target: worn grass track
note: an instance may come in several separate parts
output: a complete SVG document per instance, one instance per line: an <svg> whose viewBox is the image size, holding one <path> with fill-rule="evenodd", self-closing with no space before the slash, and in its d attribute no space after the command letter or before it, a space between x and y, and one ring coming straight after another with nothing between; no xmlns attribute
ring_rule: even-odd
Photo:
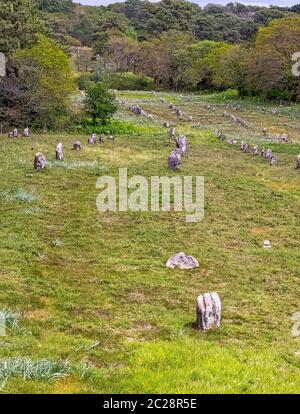
<svg viewBox="0 0 300 414"><path fill-rule="evenodd" d="M104 145L86 146L87 137L63 135L34 135L29 139L10 140L4 136L0 138L1 183L0 188L1 217L0 266L0 306L23 313L22 325L31 335L12 333L0 340L0 359L22 356L37 360L45 358L64 360L68 358L75 369L68 378L52 382L26 381L21 378L8 378L2 392L63 392L300 392L300 362L296 354L300 347L300 340L291 336L293 312L300 311L299 288L300 238L299 234L300 198L300 174L294 168L294 160L300 149L296 126L300 120L287 113L280 114L280 118L292 135L294 143L270 145L279 157L278 165L271 167L261 158L255 158L216 140L211 131L222 128L231 136L249 136L250 143L257 136L262 117L275 127L279 122L277 115L257 113L254 104L243 103L240 112L255 126L247 132L221 117L225 104L217 102L214 113L204 108L205 98L169 95L168 99L181 103L185 114L191 113L200 126L194 128L183 121L176 129L188 135L190 150L179 171L171 174L188 175L204 175L205 179L205 219L198 223L185 223L184 213L99 213L96 209L96 179L103 174L117 176L119 167L127 167L129 176L139 174L147 177L170 174L166 166L167 157L173 145L161 125L161 120L179 121L160 102L158 97L145 93L121 93L126 102L138 102L155 116L154 125L122 109L117 117L141 125L141 133L122 135ZM191 326L195 318L195 298L200 293L216 290L219 294L223 304L222 325L220 331L203 334L194 331ZM193 271L167 270L164 262L177 251L184 251L198 258L201 266ZM37 174L32 171L33 156L39 150L47 156L48 164L44 173ZM55 145L62 141L64 148L64 163L55 163ZM71 143L78 139L84 143L83 151L77 154L71 150ZM261 248L264 239L270 239L273 247L269 252Z"/></svg>

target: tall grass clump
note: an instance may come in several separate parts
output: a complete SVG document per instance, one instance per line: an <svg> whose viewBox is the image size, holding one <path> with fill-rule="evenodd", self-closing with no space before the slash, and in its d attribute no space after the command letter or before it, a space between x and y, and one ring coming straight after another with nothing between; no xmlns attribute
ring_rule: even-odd
<svg viewBox="0 0 300 414"><path fill-rule="evenodd" d="M45 359L37 361L34 361L27 357L23 358L13 358L5 360L0 361L0 380L7 380L10 378L14 378L19 377L26 380L53 381L62 378L66 376L70 373L71 369L69 363L66 361L56 361Z"/></svg>
<svg viewBox="0 0 300 414"><path fill-rule="evenodd" d="M5 190L1 192L0 193L0 199L4 200L5 201L13 202L14 201L31 203L37 201L38 197L21 188L16 188L14 189Z"/></svg>

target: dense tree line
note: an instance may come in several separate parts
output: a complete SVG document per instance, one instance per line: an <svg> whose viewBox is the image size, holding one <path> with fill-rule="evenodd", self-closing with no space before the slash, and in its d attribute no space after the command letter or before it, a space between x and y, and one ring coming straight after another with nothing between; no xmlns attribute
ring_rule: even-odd
<svg viewBox="0 0 300 414"><path fill-rule="evenodd" d="M174 30L190 34L200 40L207 40L224 41L232 43L239 43L251 39L261 25L265 25L274 19L292 16L299 13L300 6L286 7L268 7L248 6L238 3L230 3L224 6L210 4L203 8L194 3L183 0L162 0L156 3L140 0L128 0L123 3L117 3L101 7L84 6L74 3L70 0L39 0L39 9L44 15L46 23L53 35L62 38L67 35L69 41L71 36L85 46L92 46L100 40L103 40L103 34L111 30L117 30L139 40L148 40L170 30Z"/></svg>
<svg viewBox="0 0 300 414"><path fill-rule="evenodd" d="M110 72L111 87L129 86L139 88L144 85L176 90L184 89L193 90L216 90L228 88L237 88L241 94L260 94L268 98L299 99L297 80L291 76L291 54L299 50L298 36L300 5L291 7L268 7L248 6L238 3L231 3L220 5L209 4L203 8L193 3L183 0L162 0L156 3L139 0L128 0L124 2L98 7L83 6L67 0L40 0L39 7L43 15L48 35L63 44L83 47L76 58L78 71L82 72L83 65L88 69L83 72L92 72L93 62L97 56L101 56L103 63L103 72ZM263 41L265 27L268 33L275 32L276 42L268 47L269 38ZM284 52L280 50L291 40ZM276 43L280 51L275 50Z"/></svg>
<svg viewBox="0 0 300 414"><path fill-rule="evenodd" d="M135 0L98 7L83 6L68 0L0 0L0 51L5 53L8 59L6 76L0 79L0 123L21 124L29 122L39 127L62 125L81 119L81 114L70 113L72 99L79 89L84 89L87 95L86 114L94 123L98 120L105 121L115 109L112 96L106 92L106 87L115 88L145 89L156 88L171 90L209 91L235 89L242 95L257 95L272 99L300 100L299 78L292 75L292 54L300 51L300 5L289 8L247 6L237 3L230 3L226 6L209 5L204 8L183 0L163 0L157 3Z"/></svg>

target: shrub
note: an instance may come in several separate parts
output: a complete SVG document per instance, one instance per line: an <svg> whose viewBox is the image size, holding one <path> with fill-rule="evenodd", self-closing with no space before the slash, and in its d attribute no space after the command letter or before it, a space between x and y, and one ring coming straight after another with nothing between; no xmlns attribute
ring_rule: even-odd
<svg viewBox="0 0 300 414"><path fill-rule="evenodd" d="M126 72L122 74L113 74L109 81L109 87L120 90L150 90L154 89L154 80L151 78L141 73Z"/></svg>
<svg viewBox="0 0 300 414"><path fill-rule="evenodd" d="M104 84L99 82L90 82L86 90L86 97L84 103L85 110L86 114L92 118L92 124L95 126L98 120L104 126L112 116L117 110L117 106L115 103L115 99L114 95L110 92Z"/></svg>

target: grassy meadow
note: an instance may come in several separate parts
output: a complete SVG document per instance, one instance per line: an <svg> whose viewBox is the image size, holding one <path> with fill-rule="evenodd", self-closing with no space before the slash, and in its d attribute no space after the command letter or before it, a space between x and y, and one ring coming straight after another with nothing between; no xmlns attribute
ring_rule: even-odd
<svg viewBox="0 0 300 414"><path fill-rule="evenodd" d="M0 136L0 202L1 206L0 271L0 308L15 313L15 322L7 326L7 336L0 337L0 391L6 393L295 393L300 391L300 339L291 335L293 313L300 312L300 236L299 232L300 206L300 172L295 170L295 158L300 152L300 107L277 106L248 101L230 101L218 96L205 96L139 92L122 92L117 96L124 101L116 116L118 120L134 127L129 134L114 134L115 139L89 146L85 135L34 134L28 139L10 139ZM96 210L97 180L102 175L117 176L120 167L127 167L129 176L188 175L205 177L205 218L199 223L185 223L185 212L143 212L101 213ZM196 298L200 293L217 291L222 301L222 320L220 330L203 333L194 330ZM228 136L272 148L278 157L278 163L271 167L263 158L241 153L239 148L217 140L213 134L217 128ZM189 150L177 172L168 171L167 158L174 145L162 124L164 120L175 124L177 132L188 136ZM166 269L166 259L181 250L199 259L200 267L191 271ZM287 132L293 143L268 143L262 132L266 128L273 134ZM161 96L179 106L185 115L193 115L193 122L182 121L160 100ZM33 156L40 151L46 156L47 166L43 173L33 172ZM131 104L138 104L155 117L153 121L135 115L126 108ZM245 129L222 115L224 111L245 119L250 126ZM55 162L55 147L60 141L64 146L64 162ZM72 152L72 142L78 140L84 145L81 152ZM262 249L264 239L271 240L272 250ZM43 370L33 364L44 361Z"/></svg>

